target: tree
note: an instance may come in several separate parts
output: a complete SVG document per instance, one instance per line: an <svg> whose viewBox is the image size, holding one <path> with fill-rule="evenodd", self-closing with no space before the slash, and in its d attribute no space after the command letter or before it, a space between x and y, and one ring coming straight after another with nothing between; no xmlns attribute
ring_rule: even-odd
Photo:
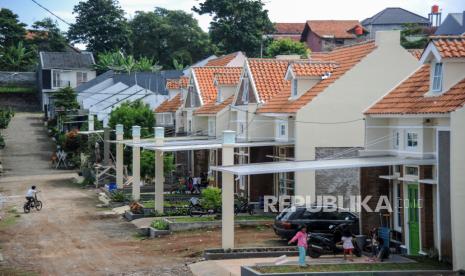
<svg viewBox="0 0 465 276"><path fill-rule="evenodd" d="M64 87L59 90L53 94L54 104L55 108L62 108L65 110L69 110L78 109L79 105L77 101L77 96L76 92L73 88L69 87Z"/></svg>
<svg viewBox="0 0 465 276"><path fill-rule="evenodd" d="M24 40L26 32L26 24L22 23L18 20L18 15L14 13L10 10L3 7L0 11L0 46L6 47L19 44L18 43Z"/></svg>
<svg viewBox="0 0 465 276"><path fill-rule="evenodd" d="M417 24L405 24L403 29L401 32L401 44L404 48L409 49L421 49L425 48L428 42L428 34L429 36L427 29Z"/></svg>
<svg viewBox="0 0 465 276"><path fill-rule="evenodd" d="M0 56L0 65L2 70L15 71L27 71L33 69L35 62L35 52L30 50L25 47L21 40L17 45L12 45L3 50L3 52Z"/></svg>
<svg viewBox="0 0 465 276"><path fill-rule="evenodd" d="M63 33L59 28L57 22L52 20L51 18L44 18L43 20L34 22L32 26L35 33L34 37L32 39L32 43L36 44L40 51L57 51L59 52L64 51L67 46L67 42L65 37Z"/></svg>
<svg viewBox="0 0 465 276"><path fill-rule="evenodd" d="M305 43L295 41L291 39L287 38L285 39L280 39L272 41L267 47L266 50L266 55L269 57L275 57L278 55L287 55L296 54L304 57L308 57L309 51Z"/></svg>
<svg viewBox="0 0 465 276"><path fill-rule="evenodd" d="M149 135L153 134L153 128L155 125L155 119L152 111L149 105L144 103L141 101L135 101L133 102L127 102L123 103L118 107L113 110L110 115L109 124L109 128L115 129L117 124L122 124L124 127L124 134L126 139L132 138L132 126L137 125L141 127L141 136L146 137Z"/></svg>
<svg viewBox="0 0 465 276"><path fill-rule="evenodd" d="M87 44L87 49L96 53L108 52L109 51L130 50L131 47L129 38L130 32L126 18L124 17L124 13L117 0L88 0L77 3L72 12L77 15L75 24L71 25L68 32L68 36L70 40L76 43L83 43Z"/></svg>
<svg viewBox="0 0 465 276"><path fill-rule="evenodd" d="M96 66L97 71L100 73L110 70L129 73L134 72L156 72L162 69L153 60L145 57L142 57L137 60L131 55L127 56L120 52L108 52L106 53L102 53L98 55Z"/></svg>
<svg viewBox="0 0 465 276"><path fill-rule="evenodd" d="M133 53L137 58L145 56L159 61L161 66L165 68L173 68L173 60L176 59L178 63L185 64L189 64L204 57L214 51L207 33L203 32L199 26L197 21L192 15L183 11L175 10L169 10L161 8L157 8L152 12L138 12L130 23L133 45Z"/></svg>
<svg viewBox="0 0 465 276"><path fill-rule="evenodd" d="M260 47L263 41L263 36L272 32L274 28L272 23L269 19L268 15L268 11L264 9L264 3L260 0L206 0L198 6L200 7L193 7L193 10L201 15L208 14L213 16L210 26L210 35L213 42L218 46L220 50L226 53L238 51L245 51L248 56L258 56L260 53Z"/></svg>

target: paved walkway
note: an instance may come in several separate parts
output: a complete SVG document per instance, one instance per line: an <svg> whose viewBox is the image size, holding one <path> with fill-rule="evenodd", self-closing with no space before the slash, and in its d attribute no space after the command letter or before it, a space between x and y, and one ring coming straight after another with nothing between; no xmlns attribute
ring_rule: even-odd
<svg viewBox="0 0 465 276"><path fill-rule="evenodd" d="M61 174L63 171L52 169L50 165L50 159L55 148L51 140L48 136L42 120L42 113L16 113L7 129L2 132L5 139L6 146L4 150L0 151L0 159L2 162L4 172L2 177L12 177L25 176L29 177L39 175Z"/></svg>

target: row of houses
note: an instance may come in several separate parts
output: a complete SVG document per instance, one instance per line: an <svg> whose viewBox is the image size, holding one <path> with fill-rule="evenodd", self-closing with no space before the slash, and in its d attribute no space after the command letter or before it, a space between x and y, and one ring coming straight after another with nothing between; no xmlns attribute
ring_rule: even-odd
<svg viewBox="0 0 465 276"><path fill-rule="evenodd" d="M275 23L275 33L268 35L274 39L279 39L288 38L297 41L303 42L314 52L327 51L340 46L348 45L369 39L374 39L375 35L377 31L397 30L402 30L408 25L414 25L424 29L424 33L439 35L460 35L465 33L465 24L463 13L452 13L448 15L440 25L441 13L438 6L433 6L431 12L427 17L419 15L399 7L390 7L385 9L370 17L363 20L309 20L304 23L285 23L283 22ZM440 19L435 23L436 18ZM418 39L414 37L411 39Z"/></svg>
<svg viewBox="0 0 465 276"><path fill-rule="evenodd" d="M314 53L307 59L291 56L282 56L275 59L246 58L242 53L235 53L211 60L202 66L194 66L183 77L167 80L169 98L155 109L157 125L164 127L166 136L190 136L183 138L221 140L224 130L235 130L238 146L234 150L234 165L222 167L221 148L192 150L176 155L178 164L187 164L183 172L195 176L205 173L213 178L212 185L222 186L223 173L237 174L233 181L235 192L249 198L249 201L260 204L264 195L297 195L374 196L368 205L376 205L376 199L383 195L387 196L394 205L393 212L387 215L389 227L393 230L391 240L410 254L424 254L436 250L441 259L453 262L455 269L464 269L465 256L463 232L465 227L465 218L459 214L465 203L465 175L461 167L465 160L465 132L463 127L465 122L465 36L432 36L426 49L407 50L400 46L400 31L379 31L374 39L337 48L330 52ZM361 231L365 233L372 227L380 225L380 213L361 212ZM342 165L329 170L315 170L315 162L338 159ZM405 199L422 201L422 208L401 206L400 202ZM365 165L353 166L354 158L362 158Z"/></svg>

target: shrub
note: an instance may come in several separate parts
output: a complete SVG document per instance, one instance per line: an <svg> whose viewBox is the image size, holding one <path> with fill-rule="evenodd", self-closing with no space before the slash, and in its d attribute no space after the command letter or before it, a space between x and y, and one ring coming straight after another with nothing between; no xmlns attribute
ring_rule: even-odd
<svg viewBox="0 0 465 276"><path fill-rule="evenodd" d="M220 189L216 187L209 187L203 190L202 189L201 200L201 204L203 208L208 209L216 209L214 210L221 208L221 189Z"/></svg>
<svg viewBox="0 0 465 276"><path fill-rule="evenodd" d="M169 229L169 225L165 220L161 219L156 219L151 223L151 227L152 227L158 230L167 230Z"/></svg>
<svg viewBox="0 0 465 276"><path fill-rule="evenodd" d="M111 193L111 200L114 202L124 202L126 198L125 194L121 191L115 191Z"/></svg>

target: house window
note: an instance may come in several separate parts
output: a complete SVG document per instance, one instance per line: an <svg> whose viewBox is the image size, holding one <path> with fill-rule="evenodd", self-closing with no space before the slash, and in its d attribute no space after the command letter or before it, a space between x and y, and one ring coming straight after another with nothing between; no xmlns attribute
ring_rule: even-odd
<svg viewBox="0 0 465 276"><path fill-rule="evenodd" d="M173 120L172 115L171 113L165 113L164 116L164 124L167 125L171 125L173 124Z"/></svg>
<svg viewBox="0 0 465 276"><path fill-rule="evenodd" d="M339 46L344 45L345 41L344 43L344 39L335 39L335 45Z"/></svg>
<svg viewBox="0 0 465 276"><path fill-rule="evenodd" d="M443 64L441 63L435 63L434 68L432 82L432 91L435 92L440 92L442 89L442 84L443 68Z"/></svg>
<svg viewBox="0 0 465 276"><path fill-rule="evenodd" d="M292 78L292 97L297 97L298 93L298 80L294 78L293 80Z"/></svg>
<svg viewBox="0 0 465 276"><path fill-rule="evenodd" d="M281 123L280 126L280 136L286 136L286 125L283 123Z"/></svg>
<svg viewBox="0 0 465 276"><path fill-rule="evenodd" d="M246 78L243 79L244 87L243 85L242 99L241 99L243 104L248 104L249 98L249 80Z"/></svg>
<svg viewBox="0 0 465 276"><path fill-rule="evenodd" d="M407 147L410 148L416 148L418 145L418 133L412 132L408 132L407 135Z"/></svg>
<svg viewBox="0 0 465 276"><path fill-rule="evenodd" d="M239 134L244 134L244 123L240 123L239 126Z"/></svg>
<svg viewBox="0 0 465 276"><path fill-rule="evenodd" d="M155 122L159 125L163 125L165 124L164 121L164 116L162 112L161 114L157 114L157 122Z"/></svg>
<svg viewBox="0 0 465 276"><path fill-rule="evenodd" d="M402 222L402 194L401 196L402 190L402 183L395 183L393 186L394 203L395 209L394 226L397 231L401 231L403 223Z"/></svg>
<svg viewBox="0 0 465 276"><path fill-rule="evenodd" d="M405 168L405 174L411 176L418 176L419 169L417 168L419 167L407 166Z"/></svg>
<svg viewBox="0 0 465 276"><path fill-rule="evenodd" d="M400 132L396 130L395 132L394 130L393 140L394 138L393 143L393 147L396 149L398 149L400 145Z"/></svg>
<svg viewBox="0 0 465 276"><path fill-rule="evenodd" d="M221 103L222 101L222 95L221 90L222 89L218 88L218 92L216 101L217 103Z"/></svg>
<svg viewBox="0 0 465 276"><path fill-rule="evenodd" d="M53 83L52 82L53 86L54 87L61 87L61 76L59 71L55 70L53 70L53 79L52 77Z"/></svg>
<svg viewBox="0 0 465 276"><path fill-rule="evenodd" d="M193 86L189 86L188 92L189 102L189 107L194 107L195 105L194 93L194 89Z"/></svg>
<svg viewBox="0 0 465 276"><path fill-rule="evenodd" d="M192 121L190 120L188 120L188 132L192 132Z"/></svg>
<svg viewBox="0 0 465 276"><path fill-rule="evenodd" d="M77 86L78 86L83 83L87 82L87 72L77 72L76 75L76 80Z"/></svg>

